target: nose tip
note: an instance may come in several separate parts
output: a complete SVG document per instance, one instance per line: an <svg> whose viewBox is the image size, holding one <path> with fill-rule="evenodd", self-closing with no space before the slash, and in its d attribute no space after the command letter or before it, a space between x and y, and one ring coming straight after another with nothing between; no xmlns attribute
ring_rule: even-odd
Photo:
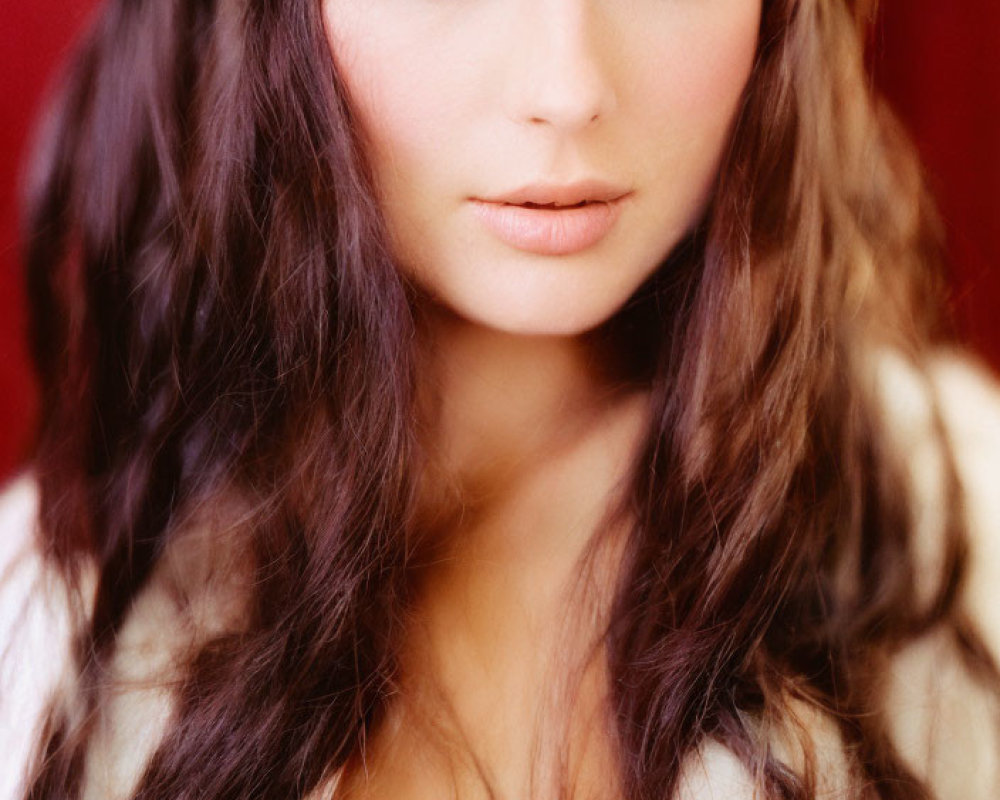
<svg viewBox="0 0 1000 800"><path fill-rule="evenodd" d="M618 104L614 83L602 51L599 26L584 13L568 14L562 4L559 13L546 14L546 19L533 18L533 27L521 38L521 47L510 59L515 66L512 90L513 118L537 126L549 126L564 131L574 131L593 125L611 113Z"/></svg>
<svg viewBox="0 0 1000 800"><path fill-rule="evenodd" d="M529 81L523 96L521 117L534 125L548 125L561 130L575 130L592 125L608 115L616 105L616 99L609 83L592 57L581 53L568 58L550 54L544 60L544 66L537 70L533 80Z"/></svg>

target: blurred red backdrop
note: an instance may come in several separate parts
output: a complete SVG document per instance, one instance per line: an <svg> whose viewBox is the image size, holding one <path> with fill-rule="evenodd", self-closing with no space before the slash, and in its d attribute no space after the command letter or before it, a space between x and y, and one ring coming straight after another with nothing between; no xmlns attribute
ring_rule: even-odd
<svg viewBox="0 0 1000 800"><path fill-rule="evenodd" d="M955 304L966 340L996 367L1000 367L1000 57L1000 4L993 0L965 0L941 4L940 0L883 0L872 53L875 77L910 126L921 149L947 222L954 265ZM96 4L95 0L37 0L7 4L0 27L0 73L4 81L0 98L0 274L0 480L25 457L34 418L35 399L24 341L25 318L16 248L16 190L19 167L39 103L58 63L64 58L74 35L83 27Z"/></svg>

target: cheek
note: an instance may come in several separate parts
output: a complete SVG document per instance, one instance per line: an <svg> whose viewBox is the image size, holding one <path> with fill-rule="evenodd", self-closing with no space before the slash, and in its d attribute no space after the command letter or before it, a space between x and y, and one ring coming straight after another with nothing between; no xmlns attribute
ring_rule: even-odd
<svg viewBox="0 0 1000 800"><path fill-rule="evenodd" d="M756 50L757 34L756 15L708 31L701 25L685 33L684 40L664 49L654 65L649 88L658 92L677 113L689 115L689 119L709 121L730 116L750 74Z"/></svg>
<svg viewBox="0 0 1000 800"><path fill-rule="evenodd" d="M629 104L636 114L632 127L644 132L643 145L651 171L657 174L664 204L675 209L678 219L683 216L688 225L693 224L702 211L714 184L755 58L759 20L759 2L717 2L714 8L728 13L692 15L691 19L673 27L653 45L645 45L643 63L633 71Z"/></svg>
<svg viewBox="0 0 1000 800"><path fill-rule="evenodd" d="M355 3L331 2L326 5L327 33L333 55L376 169L383 183L390 171L403 169L415 159L432 160L446 152L446 134L449 128L446 98L455 98L460 88L460 72L448 66L454 63L454 54L444 55L439 48L413 47L414 34L401 18L383 19L385 14L371 10L359 12Z"/></svg>
<svg viewBox="0 0 1000 800"><path fill-rule="evenodd" d="M756 51L762 10L760 0L699 0L685 5L670 13L670 22L659 31L655 46L647 37L642 50L651 56L647 70L650 88L670 97L682 108L703 117L707 108L724 106L723 99L739 95L751 70Z"/></svg>

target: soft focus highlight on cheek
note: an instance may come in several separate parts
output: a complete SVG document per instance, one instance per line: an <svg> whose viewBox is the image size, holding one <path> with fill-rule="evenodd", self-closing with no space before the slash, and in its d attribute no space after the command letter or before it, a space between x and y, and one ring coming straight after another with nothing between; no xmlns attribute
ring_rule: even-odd
<svg viewBox="0 0 1000 800"><path fill-rule="evenodd" d="M346 83L352 108L361 123L378 166L384 166L382 159L391 158L393 151L431 147L441 142L434 132L438 123L428 104L428 94L447 96L448 80L455 80L454 70L444 59L433 60L417 55L401 20L378 13L378 8L387 4L375 2L371 11L364 11L356 0L327 2L327 29L332 51L341 77Z"/></svg>
<svg viewBox="0 0 1000 800"><path fill-rule="evenodd" d="M365 138L398 263L423 289L462 316L482 324L515 332L576 334L599 325L619 309L699 219L709 199L754 58L760 14L760 0L632 1L538 0L534 3L491 0L454 4L412 0L326 0L325 15L331 50ZM526 186L570 187L597 184L619 188L626 193L611 231L577 252L552 247L543 254L521 248L484 225L475 201L494 201Z"/></svg>
<svg viewBox="0 0 1000 800"><path fill-rule="evenodd" d="M642 118L650 137L658 139L659 147L649 147L650 172L670 176L661 187L667 194L663 199L664 204L687 204L687 210L676 208L676 218L683 218L685 231L698 222L709 199L755 56L760 12L760 2L731 1L702 4L701 12L693 8L666 35L655 42L645 39L645 48L635 56L649 58L641 69L634 70L629 86L631 107L642 109Z"/></svg>

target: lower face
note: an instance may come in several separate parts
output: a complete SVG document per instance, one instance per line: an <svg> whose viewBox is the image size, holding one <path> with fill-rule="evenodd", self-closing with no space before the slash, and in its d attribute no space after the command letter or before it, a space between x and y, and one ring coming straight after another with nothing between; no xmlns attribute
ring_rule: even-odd
<svg viewBox="0 0 1000 800"><path fill-rule="evenodd" d="M712 193L755 56L762 0L324 0L325 25L333 57L364 139L399 268L431 297L470 322L513 333L575 335L591 330L614 315L702 217Z"/></svg>

